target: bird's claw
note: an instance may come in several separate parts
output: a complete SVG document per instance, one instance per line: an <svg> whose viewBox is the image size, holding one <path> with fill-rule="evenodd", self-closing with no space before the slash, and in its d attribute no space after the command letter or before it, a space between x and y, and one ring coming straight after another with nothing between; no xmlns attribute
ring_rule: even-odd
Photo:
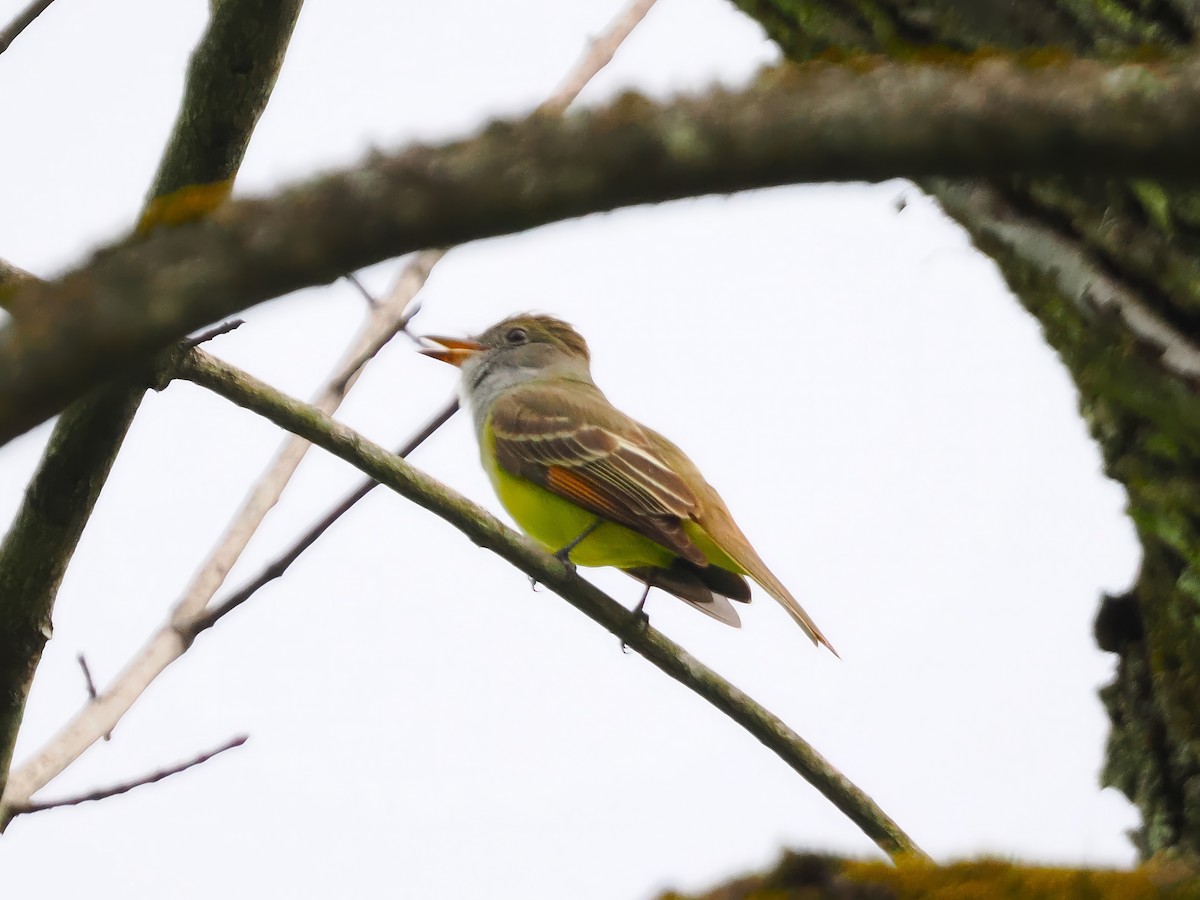
<svg viewBox="0 0 1200 900"><path fill-rule="evenodd" d="M631 616L640 631L643 631L649 627L649 615L643 610L644 602L638 605L631 613ZM620 644L622 653L628 654L630 648L623 639Z"/></svg>
<svg viewBox="0 0 1200 900"><path fill-rule="evenodd" d="M577 566L570 558L570 548L565 548L554 553L554 557L566 567L570 572L575 573L577 570Z"/></svg>

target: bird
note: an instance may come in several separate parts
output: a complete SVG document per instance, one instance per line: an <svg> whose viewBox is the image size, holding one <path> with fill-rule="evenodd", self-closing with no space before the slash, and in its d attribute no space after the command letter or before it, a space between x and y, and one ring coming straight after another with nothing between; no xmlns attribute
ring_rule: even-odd
<svg viewBox="0 0 1200 900"><path fill-rule="evenodd" d="M740 616L729 601L750 602L749 577L783 606L814 644L839 654L784 584L772 573L735 522L724 501L677 445L614 407L591 378L591 354L585 339L569 324L548 314L518 314L502 320L472 339L429 335L421 354L460 368L460 393L473 418L482 463L500 501L519 527L569 566L614 566L646 584L636 612L641 613L650 588L660 588L724 624L740 628Z"/></svg>

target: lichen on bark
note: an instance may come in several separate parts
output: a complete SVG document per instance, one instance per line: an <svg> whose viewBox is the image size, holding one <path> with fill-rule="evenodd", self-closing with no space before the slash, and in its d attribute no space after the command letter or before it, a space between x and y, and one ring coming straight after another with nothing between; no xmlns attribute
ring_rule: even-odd
<svg viewBox="0 0 1200 900"><path fill-rule="evenodd" d="M1065 293L1059 280L989 229L985 218L967 222L943 192L955 186L931 180L926 186L968 230L981 249L993 257L1023 305L1040 321L1047 340L1069 369L1080 394L1080 409L1101 449L1107 474L1124 484L1143 553L1142 569L1128 594L1104 601L1096 624L1100 647L1117 654L1116 675L1100 694L1112 722L1103 782L1121 790L1140 808L1144 824L1134 837L1143 858L1166 852L1200 859L1200 424L1196 380L1165 364L1160 347L1147 346L1120 317L1089 310ZM830 53L881 52L904 57L940 48L970 53L996 47L1026 51L1038 47L1074 55L1160 54L1193 44L1200 29L1200 6L1171 0L1134 4L1103 0L1013 0L960 3L947 0L735 0L738 6L761 23L790 59L799 61ZM1013 179L990 185L1005 198L1006 207L1069 242L1091 265L1135 294L1149 313L1188 342L1200 337L1200 191L1154 180Z"/></svg>

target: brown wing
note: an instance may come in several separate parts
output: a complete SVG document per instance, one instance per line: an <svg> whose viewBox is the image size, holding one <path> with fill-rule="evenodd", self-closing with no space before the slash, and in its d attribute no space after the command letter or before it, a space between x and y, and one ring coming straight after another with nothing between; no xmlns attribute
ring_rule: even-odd
<svg viewBox="0 0 1200 900"><path fill-rule="evenodd" d="M576 382L562 386L543 383L506 390L495 402L490 418L498 463L506 470L530 480L608 520L620 523L699 565L705 564L705 557L681 528L680 520L691 517L697 503L686 483L662 460L639 425L612 407L595 387Z"/></svg>

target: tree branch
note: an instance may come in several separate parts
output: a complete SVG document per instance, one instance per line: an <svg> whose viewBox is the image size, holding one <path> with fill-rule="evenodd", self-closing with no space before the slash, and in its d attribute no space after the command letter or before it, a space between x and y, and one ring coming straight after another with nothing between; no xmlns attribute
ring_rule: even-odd
<svg viewBox="0 0 1200 900"><path fill-rule="evenodd" d="M39 16L50 6L53 0L34 0L5 27L0 33L0 54L7 50L14 40Z"/></svg>
<svg viewBox="0 0 1200 900"><path fill-rule="evenodd" d="M84 654L80 653L77 656L77 661L80 667L85 680L85 686L89 701L93 702L97 700L98 694L91 671ZM107 732L102 736L105 741L111 740L111 732Z"/></svg>
<svg viewBox="0 0 1200 900"><path fill-rule="evenodd" d="M232 319L218 324L182 341L180 345L186 349L190 349L207 343L222 335L233 332L246 323L241 319Z"/></svg>
<svg viewBox="0 0 1200 900"><path fill-rule="evenodd" d="M1140 809L1141 825L1128 835L1143 858L1164 855L1200 860L1200 720L1195 687L1200 684L1200 626L1195 614L1200 573L1200 409L1193 369L1200 338L1200 244L1196 242L1200 193L1196 183L1169 183L1150 172L1136 179L1011 178L993 182L977 194L972 186L925 180L949 215L956 216L982 251L989 254L1021 305L1038 320L1043 337L1072 376L1082 415L1101 455L1105 474L1123 484L1142 553L1138 574L1121 605L1136 609L1136 628L1120 638L1114 680L1099 690L1110 724L1100 783L1117 788ZM735 4L759 21L790 59L852 52L939 53L945 48L1044 47L1042 55L1192 52L1200 35L1200 5L1192 0L1115 4L1094 0L1013 0L1003 3L944 3L933 0L798 4L791 0L735 0Z"/></svg>
<svg viewBox="0 0 1200 900"><path fill-rule="evenodd" d="M1149 351L1163 368L1190 385L1200 385L1200 343L1162 316L1087 251L1040 218L1019 214L997 189L982 182L927 178L923 186L936 196L947 213L961 223L981 244L988 243L994 257L998 247L1015 254L1028 266L1054 281L1061 295L1069 300L1088 318L1110 316L1119 321L1128 334Z"/></svg>
<svg viewBox="0 0 1200 900"><path fill-rule="evenodd" d="M902 65L872 60L849 65L811 64L765 77L761 85L743 94L716 93L663 106L628 97L607 108L559 120L544 116L491 126L475 138L433 149L419 146L287 189L272 198L228 203L205 221L121 242L55 284L26 286L16 295L31 312L0 331L0 441L6 440L56 411L88 385L204 324L270 298L421 247L447 245L628 205L812 180L1022 172L1194 174L1194 147L1200 144L1200 59L1111 65L1089 60L1035 68L1015 59L991 57L952 65Z"/></svg>
<svg viewBox="0 0 1200 900"><path fill-rule="evenodd" d="M603 34L591 41L584 56L565 77L558 87L538 108L538 112L553 115L562 115L594 76L611 62L616 52L654 5L657 0L634 0L609 26Z"/></svg>
<svg viewBox="0 0 1200 900"><path fill-rule="evenodd" d="M146 776L108 788L73 797L58 800L42 802L29 802L12 810L13 815L24 814L77 805L105 799L126 793L138 787L155 783L198 766L227 751L243 745L248 740L248 736L242 735L230 740L220 746L174 766L154 772Z"/></svg>
<svg viewBox="0 0 1200 900"><path fill-rule="evenodd" d="M1184 864L1172 861L1128 871L1040 866L985 859L934 866L915 860L894 864L788 851L769 871L739 876L703 892L685 895L669 890L655 900L819 900L880 900L884 898L919 898L1052 897L1056 900L1115 900L1132 896L1143 900L1193 898L1200 889L1200 878Z"/></svg>
<svg viewBox="0 0 1200 900"><path fill-rule="evenodd" d="M106 385L70 407L58 421L18 514L0 546L0 615L0 797L5 796L13 748L31 681L50 633L52 607L64 573L138 407L144 389L124 384ZM302 0L214 0L209 24L193 56L178 117L145 211L149 215L157 198L183 184L226 183L240 165L248 139L268 100ZM5 354L5 332L53 327L54 315L71 316L70 310L42 310L22 304L28 290L18 290L9 297L14 322L0 331L0 355ZM161 304L148 300L140 314L152 319L161 314ZM0 832L9 819L0 807ZM208 198L224 197L223 189L208 192ZM44 284L34 280L34 293Z"/></svg>
<svg viewBox="0 0 1200 900"><path fill-rule="evenodd" d="M93 678L85 656L81 653L77 655L77 661L80 667L85 680L85 687L90 701L97 699L97 692Z"/></svg>
<svg viewBox="0 0 1200 900"><path fill-rule="evenodd" d="M6 782L27 696L46 641L52 632L51 614L55 598L70 559L138 405L140 394L125 390L100 390L73 405L60 417L15 518L0 545L0 609L0 786ZM0 832L6 821L0 810Z"/></svg>
<svg viewBox="0 0 1200 900"><path fill-rule="evenodd" d="M6 307L5 298L16 292L17 288L37 280L31 273L10 264L0 258L0 307Z"/></svg>
<svg viewBox="0 0 1200 900"><path fill-rule="evenodd" d="M193 629L196 634L213 626L222 618L247 601L263 587L284 575L289 567L335 523L379 484L375 479L368 479L357 487L281 554L263 569L261 573L240 589L206 612L195 621ZM404 459L441 427L458 411L459 404L456 398L440 411L394 454Z"/></svg>
<svg viewBox="0 0 1200 900"><path fill-rule="evenodd" d="M210 22L190 61L183 102L144 207L142 229L161 223L172 224L206 214L227 197L252 135L275 86L303 0L214 0ZM179 195L187 189L186 199Z"/></svg>
<svg viewBox="0 0 1200 900"><path fill-rule="evenodd" d="M710 702L756 737L835 805L886 853L893 856L926 855L883 810L778 718L687 653L536 544L508 528L490 513L323 413L198 350L177 355L176 375L209 389L343 459L382 484L454 525L476 544L490 550L559 595L677 681Z"/></svg>

